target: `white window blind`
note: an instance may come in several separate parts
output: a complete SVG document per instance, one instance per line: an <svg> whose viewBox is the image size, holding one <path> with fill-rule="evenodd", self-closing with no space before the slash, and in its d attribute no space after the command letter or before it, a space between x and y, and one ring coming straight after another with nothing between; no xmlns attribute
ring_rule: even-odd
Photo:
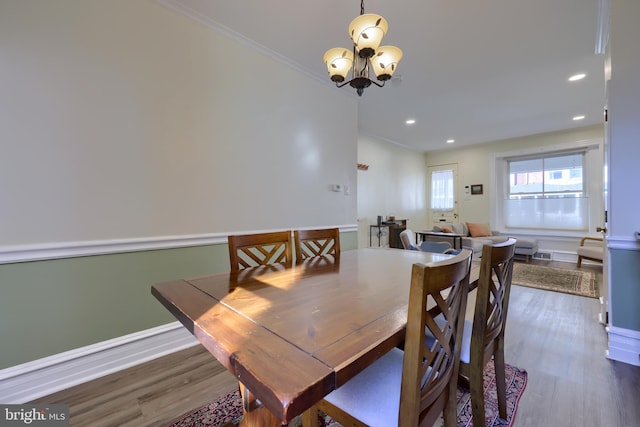
<svg viewBox="0 0 640 427"><path fill-rule="evenodd" d="M534 157L508 159L508 192L504 205L504 218L506 227L577 230L587 230L589 221L589 202L585 189L585 183L583 179L584 151L571 153L542 155Z"/></svg>
<svg viewBox="0 0 640 427"><path fill-rule="evenodd" d="M433 171L431 175L431 209L435 211L451 211L454 207L454 190L453 186L454 182L454 170L439 170L437 171Z"/></svg>

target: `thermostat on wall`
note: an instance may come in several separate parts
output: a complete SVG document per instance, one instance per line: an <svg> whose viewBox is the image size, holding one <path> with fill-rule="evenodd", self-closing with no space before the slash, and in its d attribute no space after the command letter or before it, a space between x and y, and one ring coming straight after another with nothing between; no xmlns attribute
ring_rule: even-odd
<svg viewBox="0 0 640 427"><path fill-rule="evenodd" d="M343 190L343 186L340 184L332 184L331 186L331 190L335 192L342 192Z"/></svg>

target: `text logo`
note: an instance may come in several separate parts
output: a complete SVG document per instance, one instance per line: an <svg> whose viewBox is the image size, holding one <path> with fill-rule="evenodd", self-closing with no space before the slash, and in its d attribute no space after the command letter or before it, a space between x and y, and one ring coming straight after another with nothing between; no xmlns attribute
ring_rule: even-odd
<svg viewBox="0 0 640 427"><path fill-rule="evenodd" d="M49 405L43 404L26 404L22 405L0 405L0 427L21 426L56 427L69 427L69 409L68 405L54 404Z"/></svg>

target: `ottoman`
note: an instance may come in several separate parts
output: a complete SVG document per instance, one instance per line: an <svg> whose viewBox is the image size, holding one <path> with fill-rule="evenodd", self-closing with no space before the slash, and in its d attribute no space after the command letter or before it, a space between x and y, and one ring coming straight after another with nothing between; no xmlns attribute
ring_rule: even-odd
<svg viewBox="0 0 640 427"><path fill-rule="evenodd" d="M532 257L538 250L538 244L536 239L518 237L516 242L515 249L515 255L522 256L526 256L526 262L529 263Z"/></svg>

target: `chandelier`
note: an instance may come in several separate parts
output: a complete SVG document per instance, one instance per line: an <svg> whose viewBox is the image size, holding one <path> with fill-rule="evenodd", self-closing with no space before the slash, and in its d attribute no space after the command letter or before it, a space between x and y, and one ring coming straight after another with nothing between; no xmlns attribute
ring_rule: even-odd
<svg viewBox="0 0 640 427"><path fill-rule="evenodd" d="M349 26L349 33L353 43L352 50L345 48L332 48L325 53L324 60L330 77L337 87L342 87L348 84L355 89L360 97L365 88L369 87L372 83L379 87L383 87L385 82L391 78L403 54L400 48L393 46L379 46L388 29L387 21L381 16L376 14L364 14L364 0L361 0L361 11L359 16L353 20ZM381 84L369 78L371 68ZM352 68L352 79L345 82L346 77Z"/></svg>

